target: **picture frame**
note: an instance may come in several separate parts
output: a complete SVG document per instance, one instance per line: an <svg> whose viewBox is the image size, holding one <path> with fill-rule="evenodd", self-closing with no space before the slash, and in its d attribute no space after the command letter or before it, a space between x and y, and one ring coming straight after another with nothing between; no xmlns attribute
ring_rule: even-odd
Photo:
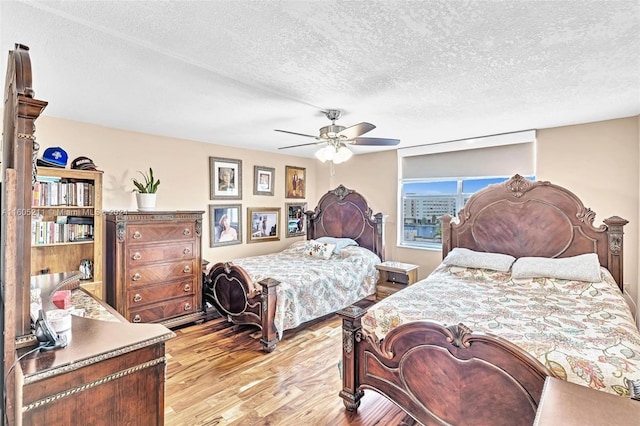
<svg viewBox="0 0 640 426"><path fill-rule="evenodd" d="M268 167L262 166L254 166L254 187L253 194L256 195L274 196L275 176L275 168Z"/></svg>
<svg viewBox="0 0 640 426"><path fill-rule="evenodd" d="M210 200L218 199L237 200L242 200L242 160L216 157L209 157L210 163Z"/></svg>
<svg viewBox="0 0 640 426"><path fill-rule="evenodd" d="M210 241L210 248L237 244L242 244L242 208L240 204L227 204L225 205L209 205Z"/></svg>
<svg viewBox="0 0 640 426"><path fill-rule="evenodd" d="M305 198L306 188L306 169L301 167L289 166L285 166L285 198Z"/></svg>
<svg viewBox="0 0 640 426"><path fill-rule="evenodd" d="M251 243L269 241L280 241L280 214L281 208L267 207L249 207L247 210L247 243Z"/></svg>
<svg viewBox="0 0 640 426"><path fill-rule="evenodd" d="M306 236L306 219L305 212L307 208L307 203L285 203L286 211L286 237Z"/></svg>

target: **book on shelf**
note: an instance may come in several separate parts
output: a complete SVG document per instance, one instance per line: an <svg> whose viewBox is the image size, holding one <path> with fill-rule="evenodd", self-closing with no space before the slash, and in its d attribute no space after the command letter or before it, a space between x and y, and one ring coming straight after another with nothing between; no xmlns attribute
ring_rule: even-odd
<svg viewBox="0 0 640 426"><path fill-rule="evenodd" d="M94 235L94 229L93 218L81 218L86 223L60 223L57 217L57 221L33 220L31 227L31 244L35 246L42 245L75 242L93 241Z"/></svg>
<svg viewBox="0 0 640 426"><path fill-rule="evenodd" d="M32 205L36 207L61 206L79 206L84 207L93 205L94 189L94 185L92 182L62 179L55 181L36 181L32 193Z"/></svg>

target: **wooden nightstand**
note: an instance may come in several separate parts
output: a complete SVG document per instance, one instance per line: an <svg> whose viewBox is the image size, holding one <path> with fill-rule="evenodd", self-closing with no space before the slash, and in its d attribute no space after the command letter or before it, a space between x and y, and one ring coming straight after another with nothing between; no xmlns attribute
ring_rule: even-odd
<svg viewBox="0 0 640 426"><path fill-rule="evenodd" d="M404 263L393 261L387 261L376 265L376 269L381 273L377 284L376 299L380 300L416 282L417 280L417 276L418 266L413 264Z"/></svg>
<svg viewBox="0 0 640 426"><path fill-rule="evenodd" d="M637 425L640 418L640 401L636 401L623 397L590 388L547 376L533 426L552 426L561 425L565 426L612 425Z"/></svg>

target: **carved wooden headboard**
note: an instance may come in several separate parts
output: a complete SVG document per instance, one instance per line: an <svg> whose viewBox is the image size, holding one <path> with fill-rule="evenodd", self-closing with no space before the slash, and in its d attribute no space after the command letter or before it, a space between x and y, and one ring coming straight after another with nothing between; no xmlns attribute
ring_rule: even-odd
<svg viewBox="0 0 640 426"><path fill-rule="evenodd" d="M517 174L504 183L491 185L473 195L458 215L458 221L454 222L449 215L442 217L443 259L453 247L462 247L477 251L503 253L518 257L531 256L555 258L573 256L586 253L597 253L601 264L611 272L619 287L623 291L623 227L628 221L616 216L605 219L603 224L596 228L593 224L596 213L585 207L577 196L565 188L543 181L530 181Z"/></svg>
<svg viewBox="0 0 640 426"><path fill-rule="evenodd" d="M385 216L381 213L372 214L372 210L363 196L357 192L340 185L335 189L327 192L319 201L314 211L305 212L307 224L307 239L315 239L325 236L354 239L361 246L375 252L383 261L385 260L384 225Z"/></svg>

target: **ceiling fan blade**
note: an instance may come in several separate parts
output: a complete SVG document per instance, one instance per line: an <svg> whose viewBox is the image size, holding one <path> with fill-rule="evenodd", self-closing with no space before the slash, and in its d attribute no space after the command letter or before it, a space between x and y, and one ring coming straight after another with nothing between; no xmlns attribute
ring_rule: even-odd
<svg viewBox="0 0 640 426"><path fill-rule="evenodd" d="M354 139L376 128L376 126L371 123L364 122L351 126L341 131L337 136L343 137L349 140Z"/></svg>
<svg viewBox="0 0 640 426"><path fill-rule="evenodd" d="M280 147L277 149L285 149L297 147L313 145L316 145L321 144L326 142L324 140L320 140L322 141L308 143L295 145L290 146Z"/></svg>
<svg viewBox="0 0 640 426"><path fill-rule="evenodd" d="M319 137L317 136L305 134L294 132L283 130L275 129L275 131L280 132L296 135L305 137L309 137L317 139L319 139Z"/></svg>
<svg viewBox="0 0 640 426"><path fill-rule="evenodd" d="M371 138L366 137L362 138L355 138L350 142L355 145L366 146L392 146L400 144L400 139L376 138Z"/></svg>

